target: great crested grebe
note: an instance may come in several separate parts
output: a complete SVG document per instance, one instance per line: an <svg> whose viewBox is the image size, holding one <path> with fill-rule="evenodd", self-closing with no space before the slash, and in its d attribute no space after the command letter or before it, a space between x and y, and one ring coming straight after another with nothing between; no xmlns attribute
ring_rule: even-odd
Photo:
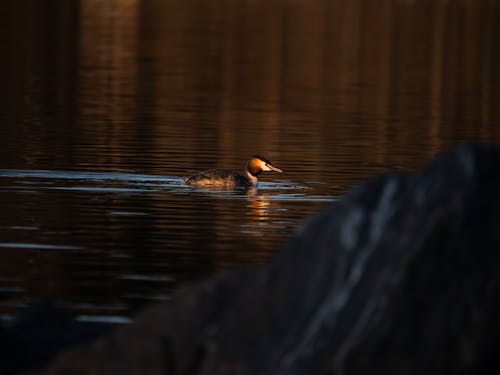
<svg viewBox="0 0 500 375"><path fill-rule="evenodd" d="M222 187L243 187L247 188L256 187L258 183L258 179L257 176L263 171L269 171L284 172L280 169L273 166L269 160L259 155L254 155L247 163L245 168L242 173L228 171L212 170L203 171L189 177L185 178L182 182L187 185Z"/></svg>

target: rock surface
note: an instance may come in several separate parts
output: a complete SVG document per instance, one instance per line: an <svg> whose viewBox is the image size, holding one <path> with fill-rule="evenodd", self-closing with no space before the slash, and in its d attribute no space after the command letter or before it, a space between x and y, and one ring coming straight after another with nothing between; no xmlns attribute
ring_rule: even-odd
<svg viewBox="0 0 500 375"><path fill-rule="evenodd" d="M175 294L174 303L153 306L138 316L136 322L102 338L90 345L67 350L43 374L91 373L100 374L377 374L436 374L499 373L500 297L500 151L486 146L465 145L439 156L419 174L382 176L360 186L301 226L289 240L281 253L270 265L227 272L197 286L186 288Z"/></svg>
<svg viewBox="0 0 500 375"><path fill-rule="evenodd" d="M20 309L14 317L0 324L0 374L5 375L16 374L28 369L39 368L56 355L56 353L77 343L81 344L92 340L110 331L109 326L104 324L81 322L76 321L73 316L52 307L49 303L41 301L35 301Z"/></svg>

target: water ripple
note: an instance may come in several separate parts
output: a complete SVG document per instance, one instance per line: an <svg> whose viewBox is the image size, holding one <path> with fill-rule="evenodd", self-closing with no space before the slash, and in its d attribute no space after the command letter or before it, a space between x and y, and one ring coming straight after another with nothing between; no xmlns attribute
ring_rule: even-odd
<svg viewBox="0 0 500 375"><path fill-rule="evenodd" d="M180 177L155 175L125 172L92 172L43 170L0 169L0 178L8 178L25 179L20 181L16 181L17 185L1 186L2 189L25 190L24 185L30 184L31 193L37 190L61 190L103 193L128 194L145 193L149 194L169 191L173 193L200 195L208 195L220 199L239 199L254 195L258 192L269 199L281 201L288 201L292 200L326 202L334 200L331 196L314 195L306 194L313 188L286 180L270 182L260 182L257 190L232 189L228 190L219 190L182 185ZM73 183L68 185L55 185L60 180ZM50 181L35 181L31 179L41 179ZM294 191L298 193L282 193L285 191ZM114 186L118 183L123 186ZM99 186L93 186L96 182Z"/></svg>

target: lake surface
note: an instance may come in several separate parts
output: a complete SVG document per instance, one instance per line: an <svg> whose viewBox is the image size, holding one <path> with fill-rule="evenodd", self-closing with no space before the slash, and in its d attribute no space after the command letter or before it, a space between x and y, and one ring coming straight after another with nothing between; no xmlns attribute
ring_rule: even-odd
<svg viewBox="0 0 500 375"><path fill-rule="evenodd" d="M6 320L16 309L33 300L48 300L86 319L121 322L147 302L168 299L174 289L231 267L268 262L299 223L361 182L377 174L416 171L437 153L467 140L500 144L500 5L495 1L284 1L122 1L9 1L0 5L0 40L2 44L0 110L0 312ZM263 173L258 192L205 190L181 185L182 178L196 171L211 168L238 170L255 153L264 155L286 173Z"/></svg>

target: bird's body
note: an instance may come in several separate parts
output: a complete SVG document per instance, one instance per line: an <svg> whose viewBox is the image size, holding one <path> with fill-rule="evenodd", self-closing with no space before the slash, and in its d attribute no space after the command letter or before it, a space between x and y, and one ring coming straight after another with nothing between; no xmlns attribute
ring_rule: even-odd
<svg viewBox="0 0 500 375"><path fill-rule="evenodd" d="M246 167L243 172L236 172L220 170L209 170L200 172L192 176L183 179L184 184L189 185L224 188L233 188L237 187L246 188L256 187L258 183L258 179L257 176L263 171L271 171L282 172L282 170L273 166L269 160L259 155L255 155L247 162Z"/></svg>

